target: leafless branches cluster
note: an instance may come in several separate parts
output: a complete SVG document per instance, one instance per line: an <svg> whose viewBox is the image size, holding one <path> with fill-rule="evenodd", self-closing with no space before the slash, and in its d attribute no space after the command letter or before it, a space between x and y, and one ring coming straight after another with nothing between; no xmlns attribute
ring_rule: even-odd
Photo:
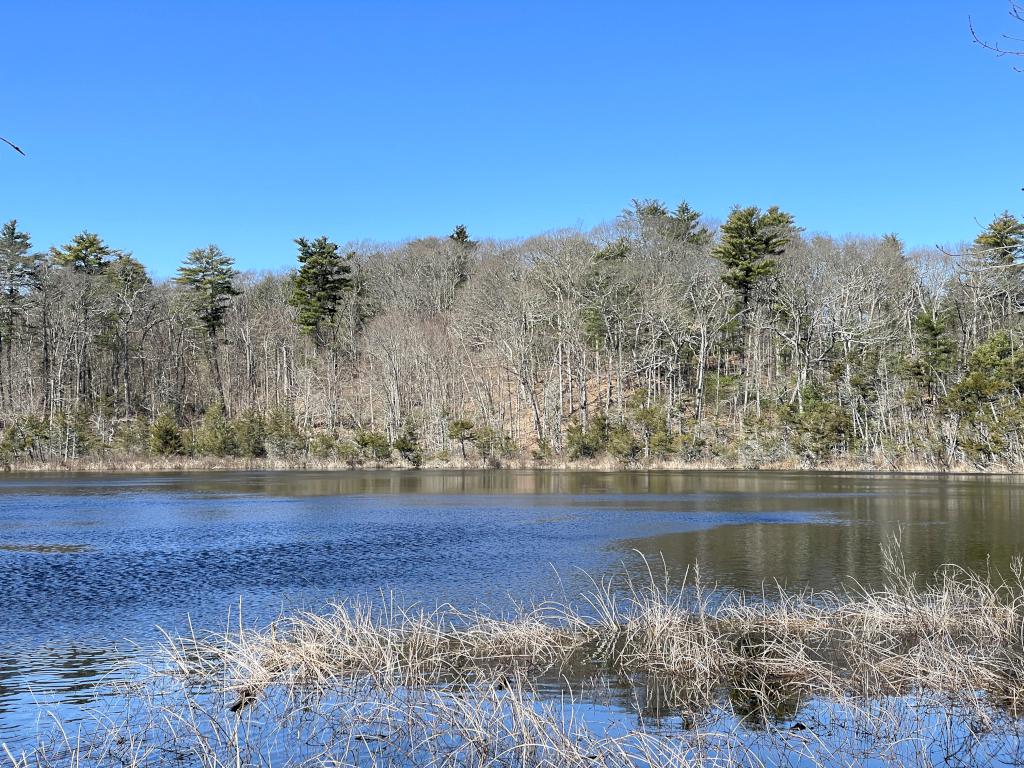
<svg viewBox="0 0 1024 768"><path fill-rule="evenodd" d="M1021 32L1016 35L1004 33L995 38L979 35L974 25L973 19L969 20L970 31L974 42L986 49L993 52L998 56L1024 56L1024 4L1016 0L1009 0L1009 15L1012 20L1021 24Z"/></svg>

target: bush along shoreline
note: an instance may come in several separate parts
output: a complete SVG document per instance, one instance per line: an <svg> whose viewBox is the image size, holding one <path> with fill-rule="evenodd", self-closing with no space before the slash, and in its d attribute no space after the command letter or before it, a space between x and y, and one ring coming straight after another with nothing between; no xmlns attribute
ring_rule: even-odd
<svg viewBox="0 0 1024 768"><path fill-rule="evenodd" d="M265 626L249 627L235 617L224 630L167 637L158 654L119 679L86 722L62 724L31 751L8 755L12 768L103 765L342 765L487 768L569 766L909 765L1014 763L1024 754L1024 584L1019 560L1002 580L947 565L926 580L906 572L898 544L884 548L885 580L880 587L853 586L840 593L789 592L778 588L754 595L722 590L702 581L697 568L680 577L605 577L576 599L525 606L503 615L420 606L403 607L387 597L336 603L319 612L289 614Z"/></svg>
<svg viewBox="0 0 1024 768"><path fill-rule="evenodd" d="M322 430L298 426L292 413L279 409L266 416L250 411L231 418L218 402L190 424L184 424L166 410L151 421L142 417L107 431L104 439L85 422L74 426L74 450L66 456L54 456L47 447L55 438L40 421L25 420L0 432L0 468L6 471L92 471L115 472L286 469L577 469L581 470L742 469L925 472L977 472L1010 473L1024 471L1018 462L950 462L937 455L932 462L907 457L897 461L887 454L855 455L807 447L807 442L821 441L821 433L805 434L787 423L761 424L752 432L736 437L723 429L705 432L717 436L716 442L679 435L672 437L646 420L651 414L640 408L637 419L612 426L608 420L598 416L585 428L573 421L569 426L563 451L559 454L546 445L519 446L509 437L464 417L450 421L442 451L432 451L411 422L393 439L374 429Z"/></svg>

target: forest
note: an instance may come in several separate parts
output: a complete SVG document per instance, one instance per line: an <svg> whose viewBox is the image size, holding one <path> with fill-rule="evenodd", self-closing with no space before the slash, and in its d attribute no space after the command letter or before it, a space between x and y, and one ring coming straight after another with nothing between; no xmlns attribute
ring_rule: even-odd
<svg viewBox="0 0 1024 768"><path fill-rule="evenodd" d="M45 251L13 219L0 228L0 461L6 468L231 461L253 465L662 466L1024 469L1024 222L1006 211L980 230L973 243L909 251L897 236L840 238L808 233L783 209L735 206L722 223L706 218L685 202L673 209L655 200L635 200L615 220L589 231L566 229L510 241L472 238L463 225L447 236L388 243L339 244L326 237L296 239L291 271L244 273L214 244L190 252L172 279L155 281L138 258L88 231Z"/></svg>

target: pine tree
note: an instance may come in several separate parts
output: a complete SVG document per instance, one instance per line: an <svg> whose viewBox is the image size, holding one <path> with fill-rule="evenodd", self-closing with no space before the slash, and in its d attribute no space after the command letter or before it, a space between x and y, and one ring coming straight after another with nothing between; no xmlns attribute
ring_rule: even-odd
<svg viewBox="0 0 1024 768"><path fill-rule="evenodd" d="M167 412L162 412L150 428L150 447L153 452L159 455L176 455L184 452L183 442L181 432L173 416Z"/></svg>
<svg viewBox="0 0 1024 768"><path fill-rule="evenodd" d="M449 235L449 239L466 247L470 248L476 244L469 236L468 231L465 225L459 224L454 228L453 232Z"/></svg>
<svg viewBox="0 0 1024 768"><path fill-rule="evenodd" d="M52 249L51 254L55 262L59 265L69 267L77 271L93 275L102 273L112 258L116 257L119 252L107 246L99 236L93 233L84 231L73 237L71 242L61 247Z"/></svg>
<svg viewBox="0 0 1024 768"><path fill-rule="evenodd" d="M240 293L233 284L238 273L234 268L232 259L224 254L215 244L191 251L184 264L179 268L176 282L187 288L191 295L193 309L198 319L211 338L215 337L222 325L232 298Z"/></svg>
<svg viewBox="0 0 1024 768"><path fill-rule="evenodd" d="M0 227L0 290L6 312L19 299L22 293L31 284L35 266L33 258L29 255L31 248L31 240L29 234L18 230L16 221L12 220Z"/></svg>
<svg viewBox="0 0 1024 768"><path fill-rule="evenodd" d="M76 321L87 331L77 371L79 392L92 392L92 356L89 352L93 340L94 320L101 305L104 294L109 291L109 285L103 277L113 258L119 256L120 252L107 246L98 235L84 231L72 238L71 242L63 246L52 248L50 252L53 262L72 272L74 276L73 282L78 286L77 316Z"/></svg>
<svg viewBox="0 0 1024 768"><path fill-rule="evenodd" d="M700 223L701 213L692 208L685 200L680 202L675 212L669 216L666 229L668 235L674 240L692 245L702 245L710 242L712 234L708 228Z"/></svg>
<svg viewBox="0 0 1024 768"><path fill-rule="evenodd" d="M419 468L423 462L423 452L420 443L420 437L414 424L407 422L402 432L394 441L393 446L399 453L402 458L412 464L414 468Z"/></svg>
<svg viewBox="0 0 1024 768"><path fill-rule="evenodd" d="M253 409L248 409L241 416L234 425L236 441L240 455L250 458L257 458L266 456L266 429L264 421L261 415Z"/></svg>
<svg viewBox="0 0 1024 768"><path fill-rule="evenodd" d="M743 208L737 206L732 209L728 218L721 228L721 239L714 250L714 255L727 267L723 277L724 282L738 292L740 308L744 308L749 304L752 293L759 283L776 272L778 267L776 257L782 254L789 243L799 231L791 215L773 206L763 213L755 206Z"/></svg>
<svg viewBox="0 0 1024 768"><path fill-rule="evenodd" d="M474 424L471 420L464 418L460 418L450 421L448 427L448 435L450 439L459 441L463 459L467 459L465 444L467 440L471 440L473 436Z"/></svg>
<svg viewBox="0 0 1024 768"><path fill-rule="evenodd" d="M983 265L993 267L1002 267L1020 264L1024 257L1024 223L1005 210L991 222L988 226L975 240L975 253L977 261Z"/></svg>
<svg viewBox="0 0 1024 768"><path fill-rule="evenodd" d="M452 263L452 269L454 280L454 286L456 290L462 287L468 279L470 270L470 254L476 245L476 241L470 239L467 228L461 224L455 227L449 238L456 246L454 257Z"/></svg>
<svg viewBox="0 0 1024 768"><path fill-rule="evenodd" d="M293 290L288 302L298 310L298 323L303 332L312 335L319 341L323 325L329 322L336 315L344 293L352 285L351 270L348 257L342 257L339 253L339 246L323 236L311 241L301 238L294 240L298 246L300 267L293 279Z"/></svg>
<svg viewBox="0 0 1024 768"><path fill-rule="evenodd" d="M23 317L25 294L37 279L37 267L36 260L31 254L31 240L27 233L18 231L16 220L12 220L0 227L0 350L6 358L8 376L11 376L13 340L16 325L19 319ZM4 395L4 379L0 374L0 400Z"/></svg>
<svg viewBox="0 0 1024 768"><path fill-rule="evenodd" d="M224 408L220 402L216 402L208 408L203 417L198 443L200 453L220 457L234 455L238 452L238 448L235 430L226 416Z"/></svg>

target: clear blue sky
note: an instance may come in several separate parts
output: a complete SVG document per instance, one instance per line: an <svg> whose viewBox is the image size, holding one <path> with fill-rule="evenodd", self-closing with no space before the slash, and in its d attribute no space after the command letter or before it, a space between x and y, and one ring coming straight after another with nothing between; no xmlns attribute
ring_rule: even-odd
<svg viewBox="0 0 1024 768"><path fill-rule="evenodd" d="M190 248L216 242L245 269L282 268L294 263L293 237L326 234L339 241L445 234L464 222L474 236L513 237L564 226L590 226L613 217L633 197L687 201L721 219L733 203L783 206L809 231L875 234L896 231L914 246L965 240L1002 209L1024 212L1024 75L970 42L968 15L991 34L1015 31L1002 0L610 3L246 2L95 2L3 4L1 133L24 147L29 157L0 151L0 219L17 218L43 249L88 227L166 277Z"/></svg>

